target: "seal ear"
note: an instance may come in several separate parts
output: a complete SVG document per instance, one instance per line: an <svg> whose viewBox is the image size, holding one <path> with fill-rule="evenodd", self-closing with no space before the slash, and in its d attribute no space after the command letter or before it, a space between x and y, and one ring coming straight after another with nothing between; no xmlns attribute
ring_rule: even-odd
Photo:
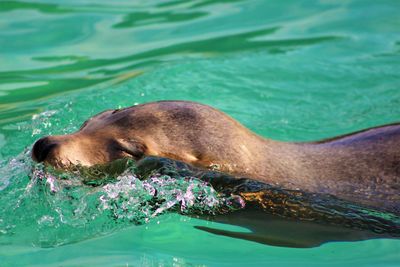
<svg viewBox="0 0 400 267"><path fill-rule="evenodd" d="M147 148L144 144L134 139L118 139L118 143L120 144L121 148L121 150L132 156L135 159L139 159L143 157Z"/></svg>

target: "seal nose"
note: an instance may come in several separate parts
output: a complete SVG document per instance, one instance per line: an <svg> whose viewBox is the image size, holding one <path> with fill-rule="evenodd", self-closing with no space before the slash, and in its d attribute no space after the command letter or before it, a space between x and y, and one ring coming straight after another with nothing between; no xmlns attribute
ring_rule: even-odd
<svg viewBox="0 0 400 267"><path fill-rule="evenodd" d="M41 162L45 160L49 154L57 145L57 143L51 141L49 137L43 137L35 142L35 143L32 150L32 159L38 162Z"/></svg>

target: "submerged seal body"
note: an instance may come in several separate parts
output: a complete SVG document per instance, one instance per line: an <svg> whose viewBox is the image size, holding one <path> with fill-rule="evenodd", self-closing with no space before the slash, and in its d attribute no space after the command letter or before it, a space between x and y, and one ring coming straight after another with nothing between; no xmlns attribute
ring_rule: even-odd
<svg viewBox="0 0 400 267"><path fill-rule="evenodd" d="M373 128L342 136L315 142L281 142L263 138L257 135L226 114L207 105L186 101L162 101L143 104L123 109L105 111L87 120L77 132L67 135L43 137L33 145L32 159L63 169L67 169L75 165L89 166L106 163L125 157L139 159L147 155L170 158L201 167L255 179L259 181L290 189L332 194L337 197L400 214L400 123Z"/></svg>

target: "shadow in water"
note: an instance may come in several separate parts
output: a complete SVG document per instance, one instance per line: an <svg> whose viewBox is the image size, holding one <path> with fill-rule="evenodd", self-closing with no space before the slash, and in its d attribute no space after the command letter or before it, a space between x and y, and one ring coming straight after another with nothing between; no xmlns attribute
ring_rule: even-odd
<svg viewBox="0 0 400 267"><path fill-rule="evenodd" d="M200 226L195 228L211 233L257 242L270 245L290 247L315 247L327 242L336 241L355 241L376 238L400 238L400 217L394 214L382 212L348 202L327 194L310 193L293 190L287 190L275 187L246 178L237 178L217 172L197 169L184 163L163 158L148 157L138 162L136 171L143 179L155 173L165 174L174 177L180 177L193 176L211 184L215 190L221 194L228 196L236 195L245 201L245 207L234 211L227 209L216 215L212 216L199 215L204 219L247 228L251 232L237 232Z"/></svg>

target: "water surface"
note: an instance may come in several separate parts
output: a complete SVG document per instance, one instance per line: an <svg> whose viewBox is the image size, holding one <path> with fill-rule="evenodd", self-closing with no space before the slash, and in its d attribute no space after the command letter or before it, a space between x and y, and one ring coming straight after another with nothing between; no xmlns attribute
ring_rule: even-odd
<svg viewBox="0 0 400 267"><path fill-rule="evenodd" d="M232 229L227 226L167 212L140 226L124 221L112 220L95 205L99 192L76 190L74 195L52 195L46 184L35 184L29 178L32 172L28 152L32 143L43 135L69 133L78 129L81 123L89 117L105 109L123 107L155 100L178 99L198 101L221 109L260 135L279 140L303 141L319 139L396 121L400 118L399 64L400 60L400 2L394 0L298 1L190 1L71 1L65 2L49 1L1 1L0 6L0 223L0 261L2 266L75 266L84 265L107 266L293 266L398 266L400 262L400 240L381 239L355 242L329 243L313 249L280 248L209 234L192 227L200 225ZM94 213L78 217L84 206ZM182 190L188 185L176 183Z"/></svg>

